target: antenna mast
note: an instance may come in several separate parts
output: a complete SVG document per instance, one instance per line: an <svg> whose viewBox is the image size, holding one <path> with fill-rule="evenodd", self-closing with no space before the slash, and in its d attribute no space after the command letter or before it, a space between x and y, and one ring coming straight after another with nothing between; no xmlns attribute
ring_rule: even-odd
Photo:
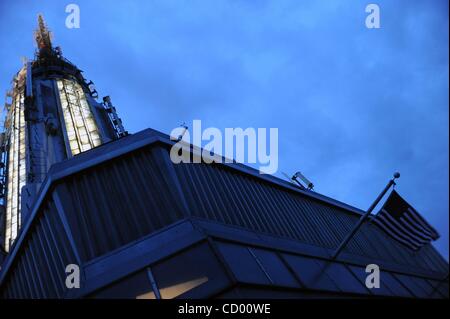
<svg viewBox="0 0 450 319"><path fill-rule="evenodd" d="M52 53L53 51L51 40L51 34L47 27L43 17L40 13L38 16L38 28L35 32L35 40L39 51L39 55Z"/></svg>

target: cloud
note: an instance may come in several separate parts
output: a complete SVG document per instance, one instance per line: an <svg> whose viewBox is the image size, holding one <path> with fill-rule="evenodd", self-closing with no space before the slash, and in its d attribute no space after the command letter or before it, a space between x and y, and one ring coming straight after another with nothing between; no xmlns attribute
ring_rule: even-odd
<svg viewBox="0 0 450 319"><path fill-rule="evenodd" d="M220 127L279 127L280 149L280 171L291 172L302 170L314 183L318 191L362 208L368 207L395 170L402 172L397 188L443 235L436 246L448 259L448 1L377 1L381 9L381 30L368 30L364 26L366 1L224 1L132 1L126 2L78 1L81 9L81 30L69 30L64 27L64 5L53 1L34 3L15 1L13 7L0 7L0 22L2 43L11 43L7 50L0 51L1 73L0 89L5 90L11 77L17 70L19 57L32 53L31 32L37 12L43 12L55 34L55 42L62 46L64 54L86 72L86 76L94 81L100 94L110 95L127 128L133 132L150 127L168 132L183 121L201 119L206 125Z"/></svg>

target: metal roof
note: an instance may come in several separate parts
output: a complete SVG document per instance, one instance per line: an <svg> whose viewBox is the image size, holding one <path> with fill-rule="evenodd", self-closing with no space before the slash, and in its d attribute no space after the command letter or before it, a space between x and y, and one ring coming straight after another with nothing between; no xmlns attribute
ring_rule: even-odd
<svg viewBox="0 0 450 319"><path fill-rule="evenodd" d="M140 245L147 237L160 234L163 246L175 253L182 246L206 236L230 240L240 237L240 245L263 246L270 250L297 255L288 268L295 273L295 264L304 257L312 266L328 261L334 249L357 221L363 211L317 193L302 190L289 183L272 176L261 175L255 170L240 164L173 164L169 157L169 148L173 143L167 135L148 129L80 154L69 160L53 165L39 192L34 206L0 272L0 294L6 297L63 297L80 296L64 288L65 265L72 263L83 265L83 270L121 253L132 254L133 244L138 250L149 248ZM364 225L340 257L337 264L342 265L357 278L361 275L358 271L370 263L375 263L394 276L400 275L428 282L437 282L447 274L448 264L431 244L416 252L409 251L387 236L374 225ZM184 220L188 220L203 230L202 234L184 243L180 242L168 248L163 243L172 241L173 233L163 231ZM331 271L343 278L350 275L337 265ZM124 271L132 272L133 260L127 263ZM303 282L303 289L323 290L322 287L309 287ZM352 293L358 293L358 286L355 282ZM94 286L97 276L87 283ZM103 269L111 266L103 263ZM394 284L402 280L396 277ZM125 257L117 261L124 263ZM283 264L291 262L289 257Z"/></svg>

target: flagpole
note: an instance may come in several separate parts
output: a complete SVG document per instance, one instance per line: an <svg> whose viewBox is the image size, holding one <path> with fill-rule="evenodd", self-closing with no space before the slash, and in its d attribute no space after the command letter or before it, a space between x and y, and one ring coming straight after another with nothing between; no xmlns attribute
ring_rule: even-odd
<svg viewBox="0 0 450 319"><path fill-rule="evenodd" d="M358 222L352 230L345 238L340 244L334 252L331 258L332 260L336 259L338 255L339 255L356 233L362 225L365 220L366 220L373 210L378 204L383 197L390 188L391 186L396 184L394 180L400 177L400 173L396 172L383 190L378 196L369 208L365 213L365 214L361 216Z"/></svg>

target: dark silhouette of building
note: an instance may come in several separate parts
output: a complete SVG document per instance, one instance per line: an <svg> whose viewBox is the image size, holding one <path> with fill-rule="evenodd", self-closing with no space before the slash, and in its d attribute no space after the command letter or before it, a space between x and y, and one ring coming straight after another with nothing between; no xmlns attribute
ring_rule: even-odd
<svg viewBox="0 0 450 319"><path fill-rule="evenodd" d="M173 164L168 153L175 142L166 135L150 129L127 136L120 124L108 111L108 99L103 106L94 101L76 67L69 63L57 68L50 97L61 95L61 84L68 69L70 86L80 85L98 128L100 141L84 149L78 138L75 145L62 128L70 121L60 118L63 106L59 103L54 125L43 123L40 141L63 134L59 139L60 148L42 170L38 184L22 202L22 225L8 251L0 272L0 297L5 298L240 298L380 297L448 298L448 264L431 244L415 252L408 250L386 235L374 225L366 223L335 261L330 256L362 214L361 210L272 176L262 175L256 170L237 163L191 164ZM366 267L374 263L381 268L380 288L366 288ZM43 65L33 62L31 66L33 77L33 97L38 99L34 63L38 64L43 84L53 71L53 62ZM80 288L70 288L66 285L68 264L80 267ZM25 127L33 127L33 114L25 117ZM11 156L13 142L9 142L9 154L6 164ZM25 92L24 113L29 112ZM30 147L36 152L42 152L39 145ZM22 193L27 189L30 182L27 178ZM23 92L28 89L25 76ZM38 36L46 49L49 45ZM100 134L100 126L106 133Z"/></svg>

